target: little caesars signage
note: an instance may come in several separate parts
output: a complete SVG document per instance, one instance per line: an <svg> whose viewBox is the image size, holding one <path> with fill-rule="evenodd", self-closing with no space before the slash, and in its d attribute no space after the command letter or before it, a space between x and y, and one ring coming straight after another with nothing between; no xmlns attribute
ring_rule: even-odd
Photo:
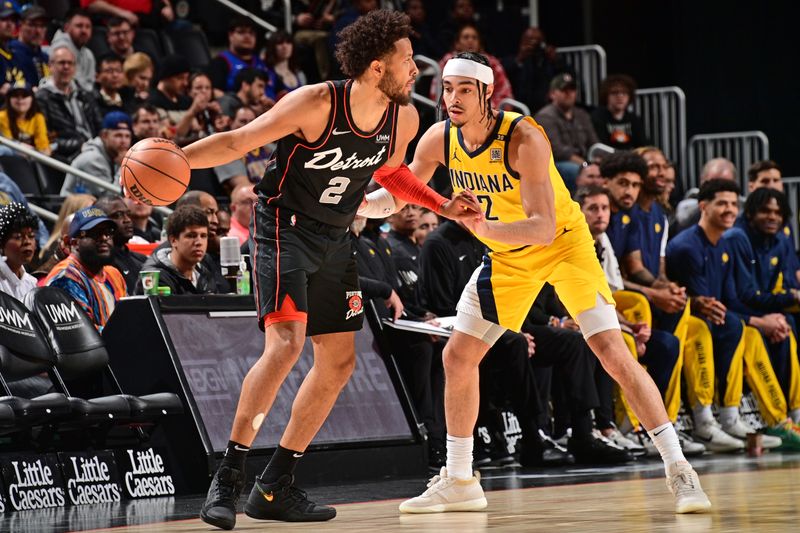
<svg viewBox="0 0 800 533"><path fill-rule="evenodd" d="M24 456L12 457L3 461L2 467L5 483L7 490L6 511L15 510L30 510L64 506L66 502L63 480L55 456L50 454L43 456Z"/></svg>
<svg viewBox="0 0 800 533"><path fill-rule="evenodd" d="M176 491L172 476L168 474L162 456L153 449L149 448L142 450L122 450L117 452L117 462L123 477L123 484L127 496L131 498L139 498L174 495Z"/></svg>
<svg viewBox="0 0 800 533"><path fill-rule="evenodd" d="M95 453L65 453L59 454L66 483L67 495L72 505L85 505L101 503L111 503L121 501L122 489L118 481L116 466L111 452L99 451Z"/></svg>

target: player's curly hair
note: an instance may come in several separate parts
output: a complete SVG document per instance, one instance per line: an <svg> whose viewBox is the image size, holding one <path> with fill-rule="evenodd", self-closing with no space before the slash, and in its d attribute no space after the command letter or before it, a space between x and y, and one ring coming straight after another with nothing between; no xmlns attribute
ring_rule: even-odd
<svg viewBox="0 0 800 533"><path fill-rule="evenodd" d="M381 59L392 53L395 48L394 44L397 40L409 37L412 32L409 16L401 12L381 9L372 11L361 17L338 33L339 42L336 46L335 55L343 73L350 78L357 78L365 72L373 60Z"/></svg>
<svg viewBox="0 0 800 533"><path fill-rule="evenodd" d="M600 172L602 176L607 179L611 179L620 174L630 172L638 174L644 181L648 174L648 168L645 159L640 155L631 151L618 151L605 157L600 164Z"/></svg>

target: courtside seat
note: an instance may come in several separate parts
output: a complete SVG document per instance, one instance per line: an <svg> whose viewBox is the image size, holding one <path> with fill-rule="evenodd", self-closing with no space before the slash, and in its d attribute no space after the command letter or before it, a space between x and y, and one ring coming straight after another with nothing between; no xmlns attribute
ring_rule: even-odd
<svg viewBox="0 0 800 533"><path fill-rule="evenodd" d="M57 360L45 341L43 332L35 316L20 302L0 290L0 372L0 404L12 410L18 427L31 427L46 424L69 416L71 412L68 400L64 394L49 392L50 386L45 384L43 388L29 387L32 397L26 397L13 393L11 388L18 382L49 372Z"/></svg>
<svg viewBox="0 0 800 533"><path fill-rule="evenodd" d="M125 420L136 422L154 421L164 416L182 414L183 406L177 395L165 392L141 396L124 394L109 364L109 358L103 339L88 317L66 292L54 287L42 287L32 290L25 298L26 303L43 324L47 339L57 357L56 369L65 382L65 387L77 387L83 393L78 396L89 398L88 403L99 403L108 408L126 406ZM117 393L109 396L94 397L106 390ZM77 402L72 408L78 409L91 407Z"/></svg>
<svg viewBox="0 0 800 533"><path fill-rule="evenodd" d="M8 429L14 428L16 420L13 409L9 405L0 404L0 432L4 432Z"/></svg>

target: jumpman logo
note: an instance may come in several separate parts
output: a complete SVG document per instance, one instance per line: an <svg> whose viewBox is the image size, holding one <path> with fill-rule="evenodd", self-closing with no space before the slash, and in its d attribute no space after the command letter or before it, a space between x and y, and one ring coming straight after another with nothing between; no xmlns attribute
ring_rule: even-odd
<svg viewBox="0 0 800 533"><path fill-rule="evenodd" d="M457 150L454 148L453 154L451 158L451 160L457 161L461 163L461 162L457 155Z"/></svg>

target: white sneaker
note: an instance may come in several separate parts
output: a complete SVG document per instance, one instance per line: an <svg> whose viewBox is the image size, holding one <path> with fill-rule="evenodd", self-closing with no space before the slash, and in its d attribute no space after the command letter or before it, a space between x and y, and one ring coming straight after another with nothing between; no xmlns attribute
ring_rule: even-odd
<svg viewBox="0 0 800 533"><path fill-rule="evenodd" d="M642 456L646 454L645 447L633 440L626 437L618 429L612 429L612 432L607 435L603 435L602 432L597 431L596 436L604 438L619 447L629 452L635 456Z"/></svg>
<svg viewBox="0 0 800 533"><path fill-rule="evenodd" d="M681 448L685 456L701 455L706 451L706 447L701 443L694 440L690 435L683 431L679 430L676 431Z"/></svg>
<svg viewBox="0 0 800 533"><path fill-rule="evenodd" d="M732 436L739 439L746 440L748 433L758 433L757 429L753 427L745 420L741 416L737 416L733 424L722 426L723 431ZM781 446L782 440L778 437L764 434L762 437L762 447L765 449L773 449Z"/></svg>
<svg viewBox="0 0 800 533"><path fill-rule="evenodd" d="M680 461L668 466L667 486L675 498L675 512L679 514L690 513L700 513L709 511L711 508L711 503L701 486L697 473L693 469L688 462Z"/></svg>
<svg viewBox="0 0 800 533"><path fill-rule="evenodd" d="M701 423L696 425L692 434L693 438L704 445L709 451L716 452L730 452L743 450L745 446L742 440L734 437L722 430L721 426L713 419L710 421Z"/></svg>
<svg viewBox="0 0 800 533"><path fill-rule="evenodd" d="M448 476L446 467L442 467L439 475L434 476L427 485L427 490L420 496L402 502L399 507L399 511L403 513L436 513L452 511L478 511L487 508L487 501L480 483L480 474L476 471L474 476L466 481Z"/></svg>

